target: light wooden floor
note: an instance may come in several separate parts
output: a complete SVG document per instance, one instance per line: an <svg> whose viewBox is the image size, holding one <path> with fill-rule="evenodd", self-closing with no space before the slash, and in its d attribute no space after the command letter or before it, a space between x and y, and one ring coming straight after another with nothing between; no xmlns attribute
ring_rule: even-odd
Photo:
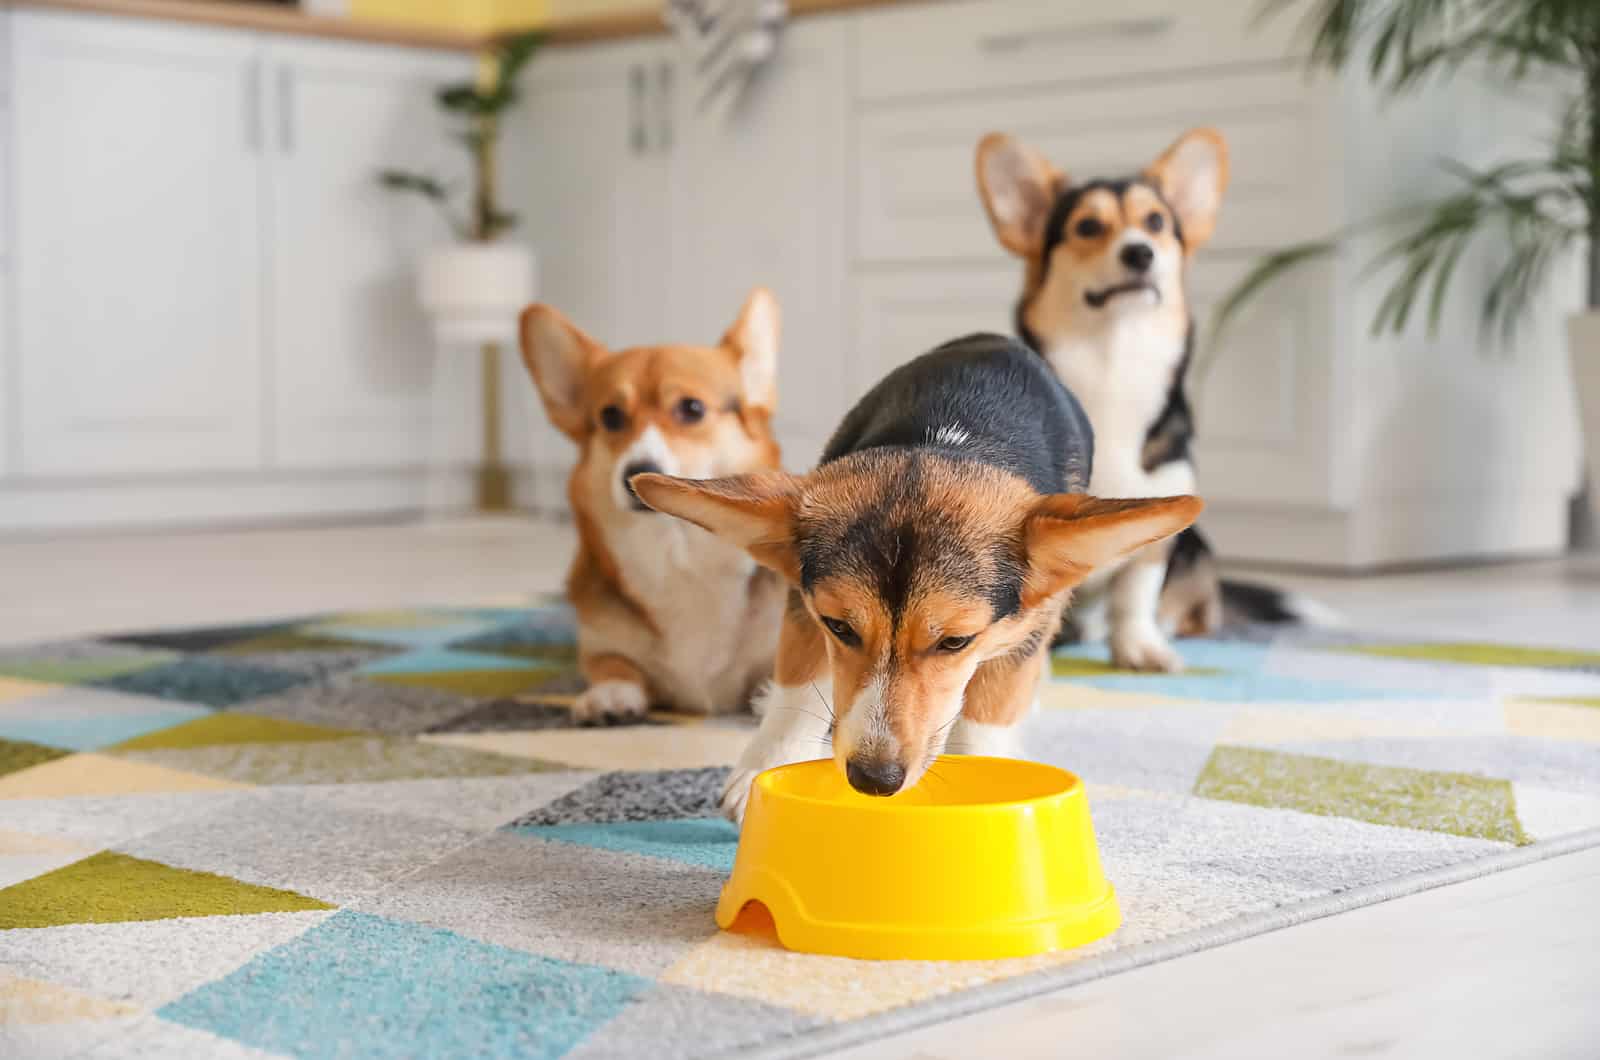
<svg viewBox="0 0 1600 1060"><path fill-rule="evenodd" d="M1600 1057L1600 851L1591 850L1277 932L837 1054L855 1060L951 1060L985 1057L1512 1057ZM0 643L130 629L268 618L326 610L513 600L558 587L573 543L570 527L513 520L407 525L0 541ZM1600 556L1361 579L1261 576L1314 595L1364 630L1600 648Z"/></svg>

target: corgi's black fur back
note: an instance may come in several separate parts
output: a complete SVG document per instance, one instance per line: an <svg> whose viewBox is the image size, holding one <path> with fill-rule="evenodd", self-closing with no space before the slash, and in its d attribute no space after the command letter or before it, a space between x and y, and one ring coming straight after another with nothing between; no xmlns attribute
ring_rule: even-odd
<svg viewBox="0 0 1600 1060"><path fill-rule="evenodd" d="M1084 409L1040 357L1016 340L1002 335L978 333L954 340L891 371L851 410L826 446L821 463L827 463L854 452L881 447L929 447L954 458L988 463L1020 476L1039 493L1084 492L1088 487L1093 461L1093 431Z"/></svg>

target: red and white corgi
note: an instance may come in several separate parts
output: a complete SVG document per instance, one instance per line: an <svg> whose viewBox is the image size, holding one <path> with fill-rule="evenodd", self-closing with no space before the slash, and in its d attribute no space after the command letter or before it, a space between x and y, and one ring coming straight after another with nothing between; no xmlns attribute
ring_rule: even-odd
<svg viewBox="0 0 1600 1060"><path fill-rule="evenodd" d="M639 718L654 704L703 714L739 710L771 671L784 592L778 576L754 563L745 551L693 526L661 515L642 504L629 482L643 472L702 479L779 467L779 451L770 424L775 405L780 308L770 292L752 291L733 325L718 346L658 345L611 352L548 305L533 305L521 318L522 354L552 422L578 445L580 454L567 488L580 542L566 586L577 615L579 664L589 686L574 706L576 721L593 722Z"/></svg>
<svg viewBox="0 0 1600 1060"><path fill-rule="evenodd" d="M1195 330L1184 277L1192 256L1213 234L1229 174L1226 140L1214 129L1196 129L1184 134L1137 177L1073 181L1030 148L1005 134L990 134L977 147L977 178L981 198L1000 243L1025 261L1023 290L1015 312L1017 333L1055 372L1084 405L1094 430L1095 450L1090 492L1101 497L1138 497L1194 492L1197 480L1190 452L1194 423L1184 387ZM1223 620L1223 591L1210 550L1193 527L1172 540L1151 544L1084 588L1084 606L1071 617L1081 629L1107 628L1114 663L1135 670L1177 671L1183 666L1167 635L1213 633ZM1271 604L1273 595L1256 593L1253 604Z"/></svg>
<svg viewBox="0 0 1600 1060"><path fill-rule="evenodd" d="M765 768L830 754L852 787L870 795L891 795L915 784L942 751L1016 756L1019 725L1028 714L1068 595L1091 571L1190 525L1202 504L1192 496L1106 501L1084 495L1095 443L1084 411L1038 357L1012 338L977 334L948 344L891 372L844 418L815 470L801 477L774 471L702 482L651 474L632 480L645 503L715 532L782 576L790 587L772 685L763 699L761 728L728 780L722 808L741 820L752 780Z"/></svg>

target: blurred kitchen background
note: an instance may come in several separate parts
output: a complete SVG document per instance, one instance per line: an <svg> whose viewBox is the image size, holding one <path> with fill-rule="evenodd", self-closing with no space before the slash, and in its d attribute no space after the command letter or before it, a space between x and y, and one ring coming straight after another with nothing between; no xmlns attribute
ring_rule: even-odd
<svg viewBox="0 0 1600 1060"><path fill-rule="evenodd" d="M40 0L0 6L0 535L16 537L447 519L486 509L561 516L572 447L542 420L510 335L516 305L550 301L606 344L716 340L754 282L774 289L784 310L779 429L789 466L807 466L845 407L888 368L959 332L1010 329L1022 271L992 238L974 188L973 146L989 130L1012 131L1079 177L1133 173L1191 125L1217 125L1232 145L1232 179L1216 237L1191 274L1202 325L1195 375L1206 528L1229 560L1337 572L1561 554L1581 532L1582 432L1567 325L1584 301L1581 245L1554 256L1512 338L1490 339L1478 322L1495 240L1465 255L1431 334L1421 309L1399 336L1370 330L1387 288L1363 278L1380 237L1367 234L1262 288L1218 339L1206 316L1265 255L1450 190L1442 160L1482 167L1548 142L1565 84L1441 76L1390 102L1359 62L1338 73L1307 64L1311 39L1295 6L1270 18L1244 0L803 0L662 5L621 0L310 0L303 6L195 0ZM498 137L492 161L498 254L447 254L480 234L474 157L486 128ZM515 77L516 96L485 109L509 43L540 29ZM479 86L442 107L441 85Z"/></svg>

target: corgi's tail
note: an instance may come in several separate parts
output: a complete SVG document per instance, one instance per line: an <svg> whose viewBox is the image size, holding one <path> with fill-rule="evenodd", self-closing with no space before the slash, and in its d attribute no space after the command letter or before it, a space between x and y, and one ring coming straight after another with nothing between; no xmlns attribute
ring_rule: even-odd
<svg viewBox="0 0 1600 1060"><path fill-rule="evenodd" d="M1161 599L1163 625L1181 635L1211 636L1223 628L1255 624L1296 624L1325 628L1343 628L1346 620L1332 608L1312 598L1254 582L1223 578L1210 544L1197 527L1190 526L1176 536Z"/></svg>
<svg viewBox="0 0 1600 1060"><path fill-rule="evenodd" d="M1222 579L1220 585L1224 625L1264 623L1273 624L1293 623L1324 628L1343 628L1346 624L1344 617L1334 609L1311 597L1256 583Z"/></svg>

